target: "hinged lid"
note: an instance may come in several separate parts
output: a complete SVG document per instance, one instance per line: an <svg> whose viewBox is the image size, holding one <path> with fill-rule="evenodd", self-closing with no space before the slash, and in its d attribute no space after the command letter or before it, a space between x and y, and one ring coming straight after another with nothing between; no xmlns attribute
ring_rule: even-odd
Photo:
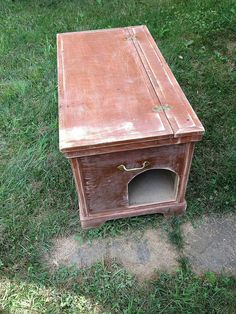
<svg viewBox="0 0 236 314"><path fill-rule="evenodd" d="M122 142L126 143L141 142L150 139L160 139L184 136L192 134L201 134L205 131L165 61L146 26L137 26L124 28L58 34L58 69L59 91L59 128L60 150L67 152L92 147L110 146Z"/></svg>

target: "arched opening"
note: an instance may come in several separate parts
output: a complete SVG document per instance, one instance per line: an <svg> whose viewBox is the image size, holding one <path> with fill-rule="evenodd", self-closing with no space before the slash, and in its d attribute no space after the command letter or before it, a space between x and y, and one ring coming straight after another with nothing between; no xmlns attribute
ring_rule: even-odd
<svg viewBox="0 0 236 314"><path fill-rule="evenodd" d="M128 185L128 197L129 205L138 205L152 203L158 203L175 200L176 196L176 191L177 187L178 177L175 172L165 169L152 169L144 172L138 175L131 180Z"/></svg>

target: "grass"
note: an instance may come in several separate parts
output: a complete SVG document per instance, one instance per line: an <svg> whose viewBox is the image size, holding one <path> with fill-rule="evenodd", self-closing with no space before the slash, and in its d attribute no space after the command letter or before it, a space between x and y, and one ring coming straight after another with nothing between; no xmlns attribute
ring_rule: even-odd
<svg viewBox="0 0 236 314"><path fill-rule="evenodd" d="M200 278L191 271L185 261L182 261L182 267L173 275L162 273L156 279L149 282L148 287L137 283L133 277L114 263L109 265L97 264L88 269L84 270L61 268L53 275L32 273L30 282L18 278L10 279L2 279L0 286L0 292L2 297L1 304L6 311L9 310L13 313L110 313L140 313L138 314L153 313L235 313L236 300L235 295L236 284L234 279L225 277L218 278L214 273L209 272Z"/></svg>
<svg viewBox="0 0 236 314"><path fill-rule="evenodd" d="M199 278L185 265L174 275L161 274L157 280L147 283L147 287L138 284L132 276L115 264L109 265L99 264L86 271L79 272L72 269L61 269L53 274L49 273L41 261L42 250L47 250L53 237L75 233L85 239L112 236L124 233L129 229L144 229L148 226L157 226L163 219L155 215L109 222L99 229L84 232L80 229L76 194L68 162L58 151L56 52L56 33L61 32L142 24L146 24L157 41L165 57L206 129L204 140L197 145L187 193L188 207L186 216L170 223L170 239L181 248L181 235L179 227L183 220L191 220L206 213L225 213L235 211L236 152L234 148L236 137L235 127L236 109L235 105L236 9L234 1L192 1L167 1L157 0L138 1L98 0L64 1L56 0L15 1L1 0L0 5L0 63L1 141L0 148L1 172L0 253L0 305L5 313L159 313L235 313L235 279L218 277L211 273Z"/></svg>

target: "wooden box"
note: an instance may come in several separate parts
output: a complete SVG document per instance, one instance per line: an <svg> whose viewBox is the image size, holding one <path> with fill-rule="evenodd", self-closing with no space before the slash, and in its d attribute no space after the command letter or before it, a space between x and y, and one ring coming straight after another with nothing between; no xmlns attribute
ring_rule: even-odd
<svg viewBox="0 0 236 314"><path fill-rule="evenodd" d="M79 197L80 220L83 228L95 227L108 220L131 216L135 216L153 213L162 213L166 215L184 212L186 208L185 193L195 142L202 138L204 129L177 82L146 26L137 26L113 29L58 34L57 40L58 48L59 128L60 149L70 161Z"/></svg>

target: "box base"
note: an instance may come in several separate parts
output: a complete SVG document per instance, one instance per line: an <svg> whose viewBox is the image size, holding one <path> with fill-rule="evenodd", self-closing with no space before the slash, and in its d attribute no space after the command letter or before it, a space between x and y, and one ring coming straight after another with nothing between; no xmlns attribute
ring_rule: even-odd
<svg viewBox="0 0 236 314"><path fill-rule="evenodd" d="M139 216L143 215L159 213L163 214L166 218L170 218L173 214L179 215L184 214L186 210L187 205L186 201L180 203L178 202L173 202L165 204L158 204L160 205L155 204L146 206L133 206L123 210L118 210L113 212L109 211L101 213L91 214L85 218L80 211L80 218L82 229L96 228L100 226L107 221L112 220L129 217Z"/></svg>

